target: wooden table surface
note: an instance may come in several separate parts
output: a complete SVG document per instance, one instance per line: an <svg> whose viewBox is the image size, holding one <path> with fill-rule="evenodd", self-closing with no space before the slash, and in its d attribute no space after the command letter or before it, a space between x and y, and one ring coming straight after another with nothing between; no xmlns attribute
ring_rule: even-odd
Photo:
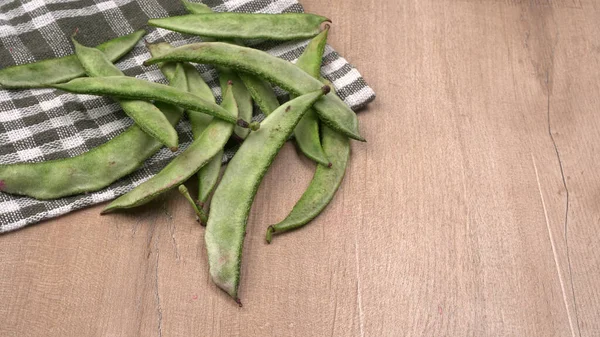
<svg viewBox="0 0 600 337"><path fill-rule="evenodd" d="M306 229L277 237L270 246L263 241L266 227L284 217L307 186L315 166L286 144L261 185L250 217L244 251L241 297L245 307L239 307L209 281L203 231L177 191L137 211L99 217L102 205L0 236L0 336L600 336L600 118L600 4L591 0L303 0L306 10L329 16L335 23L329 42L357 67L379 95L375 102L360 113L361 131L368 143L352 143L352 157L343 185L328 209Z"/></svg>

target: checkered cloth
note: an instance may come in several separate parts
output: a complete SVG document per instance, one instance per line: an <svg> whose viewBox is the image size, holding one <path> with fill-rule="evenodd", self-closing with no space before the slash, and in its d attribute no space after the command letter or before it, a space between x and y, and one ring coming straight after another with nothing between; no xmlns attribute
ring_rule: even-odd
<svg viewBox="0 0 600 337"><path fill-rule="evenodd" d="M4 0L0 4L0 67L4 67L73 54L70 36L78 28L78 41L89 46L94 46L113 38L124 35L145 27L148 19L186 14L179 0ZM0 90L0 165L22 162L39 162L79 155L108 141L130 126L132 122L111 98L72 94L50 89ZM186 148L192 140L191 129L186 119L176 126L180 136L180 151L176 154L164 148L147 160L139 170L98 192L46 201L0 193L0 234L85 207L106 201L126 193L158 172L176 155ZM328 46L325 52L322 74L333 83L339 96L356 111L376 97L355 68ZM302 6L294 0L207 0L203 1L216 11L255 12L268 13L303 12ZM141 41L132 51L115 64L128 75L155 82L168 83L156 66L144 67L141 63L151 56ZM288 60L295 60L302 52L308 41L279 43L254 41L247 42L254 47ZM161 29L151 29L145 39L151 43L166 41L176 46L201 41L198 39ZM214 69L209 66L197 66L219 101L221 94ZM224 156L224 162L233 156L235 149L229 149ZM253 120L261 120L263 116L257 114ZM286 94L276 88L278 95Z"/></svg>

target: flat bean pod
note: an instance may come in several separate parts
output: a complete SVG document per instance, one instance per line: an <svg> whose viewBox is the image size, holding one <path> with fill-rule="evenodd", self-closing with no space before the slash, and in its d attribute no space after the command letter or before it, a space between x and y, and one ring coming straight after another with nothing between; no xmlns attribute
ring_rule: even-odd
<svg viewBox="0 0 600 337"><path fill-rule="evenodd" d="M149 25L183 33L222 39L238 38L243 39L253 39L257 38L273 40L289 40L311 38L318 34L323 23L332 21L324 17L312 14L304 13L267 14L226 12L222 13L193 14L148 20Z"/></svg>
<svg viewBox="0 0 600 337"><path fill-rule="evenodd" d="M302 227L321 213L333 198L343 179L350 154L350 145L347 137L336 132L324 125L321 130L322 132L322 144L326 154L333 165L329 167L322 165L318 165L312 180L307 189L288 216L283 221L268 228L266 236L266 241L270 244L273 234L281 233Z"/></svg>
<svg viewBox="0 0 600 337"><path fill-rule="evenodd" d="M265 119L260 130L249 135L228 165L222 179L213 196L205 237L209 260L209 267L212 280L239 303L238 288L240 277L241 257L247 219L254 198L261 181L279 150L292 133L293 129L308 108L314 104L323 94L329 91L329 87L325 86L322 90L301 96L284 104Z"/></svg>
<svg viewBox="0 0 600 337"><path fill-rule="evenodd" d="M65 82L78 77L85 76L85 71L75 55L70 55L65 57L43 60L32 63L24 64L0 69L0 88L27 88L46 87L51 84ZM113 39L95 47L104 53L110 61L114 62L130 51L146 33L143 29L133 33Z"/></svg>
<svg viewBox="0 0 600 337"><path fill-rule="evenodd" d="M248 121L252 119L253 111L252 97L242 81L235 72L223 67L218 67L219 76L219 80L222 92L224 92L229 82L233 82L233 92L238 105L239 117ZM249 132L247 128L236 127L234 133L242 139L245 139Z"/></svg>
<svg viewBox="0 0 600 337"><path fill-rule="evenodd" d="M217 183L222 163L223 150L221 150L205 165L197 173L199 186L198 193L198 201L203 207L210 195ZM196 69L190 64L184 63L185 76L187 79L187 90L210 102L215 102L215 99L210 88L204 81ZM214 117L201 113L192 113L188 115L192 128L192 132L195 139L199 138L202 133L211 122ZM147 45L151 53L154 56L162 55L173 47L167 43L159 43L157 44ZM173 75L174 63L158 64L162 72L169 80ZM206 6L202 4L195 4L193 5ZM201 223L206 224L206 222Z"/></svg>
<svg viewBox="0 0 600 337"><path fill-rule="evenodd" d="M210 194L214 189L218 181L223 157L223 149L221 149L210 161L199 170L198 175L198 201L203 208ZM192 66L188 64L186 70L186 75L188 79L188 83L189 91L203 98L209 95L213 102L215 99L210 89L206 84L196 69ZM203 114L189 114L189 116L195 138L200 137L214 117ZM207 93L205 87L209 89ZM238 114L240 112L238 104Z"/></svg>
<svg viewBox="0 0 600 337"><path fill-rule="evenodd" d="M146 41L146 46L150 52L153 57L160 56L164 54L173 48L169 43L165 42L150 44ZM175 75L178 64L173 62L167 62L158 64L160 70L167 79L167 80L171 81Z"/></svg>
<svg viewBox="0 0 600 337"><path fill-rule="evenodd" d="M255 102L264 114L268 116L272 112L280 106L280 104L277 98L273 89L270 84L253 75L245 73L238 73L238 75L242 80L247 89L250 93Z"/></svg>
<svg viewBox="0 0 600 337"><path fill-rule="evenodd" d="M209 42L205 43L197 43L175 48L163 56L151 58L143 63L147 65L163 62L189 62L213 64L232 68L242 72L251 73L276 84L296 95L304 94L316 90L322 86L321 82L289 62L258 50L217 42ZM334 95L327 95L315 103L314 107L322 121L333 129L354 139L364 141L358 130L358 120L355 113L338 97Z"/></svg>
<svg viewBox="0 0 600 337"><path fill-rule="evenodd" d="M304 154L309 158L320 164L325 165L329 165L329 160L323 150L320 139L318 118L314 110L310 109L302 118L296 127L294 133L297 145ZM323 53L326 45L328 32L328 27L313 39L309 43L304 51L298 59L296 63L297 66L315 78L321 78L320 73Z"/></svg>
<svg viewBox="0 0 600 337"><path fill-rule="evenodd" d="M196 69L191 65L187 63L160 63L159 67L161 71L174 87L191 92L208 101L215 103L215 99L210 88L204 81ZM223 150L221 150L198 171L199 189L199 195L209 194L216 184L222 162ZM203 113L187 113L192 127L192 131L195 140L199 138L202 133L214 118ZM206 216L191 197L186 187L183 184L179 186L179 190L190 203L198 217L201 224L206 225ZM153 56L159 55L173 48L170 44L164 42L155 44L147 44L147 46ZM180 70L180 66L183 71L183 77L186 81L179 81L179 83L174 83L175 72ZM203 205L203 199L198 199L199 203Z"/></svg>
<svg viewBox="0 0 600 337"><path fill-rule="evenodd" d="M220 67L218 68L219 76L219 80L222 92L224 92L228 82L231 81L234 83L233 89L235 98L238 105L239 117L245 120L249 120L252 119L253 111L252 97L249 91L238 75L239 75L227 68ZM207 14L214 13L211 8L203 4L190 3L186 1L182 1L187 10L193 14ZM249 130L238 127L237 126L234 131L237 136L243 139L248 135ZM204 36L202 40L206 41L213 40ZM235 42L239 45L242 42Z"/></svg>
<svg viewBox="0 0 600 337"><path fill-rule="evenodd" d="M243 86L238 85L234 86L234 90L241 90L240 95L234 92L241 118L251 118L253 110L251 101L245 97L249 94L255 100L262 110L261 103L268 99L266 96L257 96L257 91L249 86L262 82L260 79L248 74L239 73L235 75L243 81ZM223 154L222 152L209 163L202 168L198 174L199 183L198 202L203 208L207 207L206 203L210 194L217 184L222 164L222 158ZM204 4L198 3L193 3L186 1L182 1L187 11L193 14L200 14L213 13L212 9ZM226 73L232 73L229 69L221 67L219 70L219 78L221 85L226 82ZM247 134L242 133L240 129L236 128L234 133L244 139ZM277 105L273 109L273 110L280 105L271 88L271 94L275 99ZM206 42L213 41L213 39L203 36L202 39ZM240 41L236 41L236 44L241 45ZM226 70L225 74L222 70ZM244 104L248 101L248 105ZM267 91L266 95L270 94Z"/></svg>
<svg viewBox="0 0 600 337"><path fill-rule="evenodd" d="M147 134L136 125L134 125L119 135L107 142L85 153L74 157L37 163L23 163L8 165L0 165L0 191L13 194L29 196L41 200L54 199L99 190L108 186L112 183L138 169L144 161L155 153L161 148L162 144ZM166 104L157 105L172 125L176 125L183 113L182 109Z"/></svg>
<svg viewBox="0 0 600 337"><path fill-rule="evenodd" d="M176 130L169 122L163 113L151 103L145 101L120 99L116 99L125 113L144 131L171 149L172 151L176 151L178 146L178 136ZM115 76L126 76L111 61L107 59L106 55L98 49L84 46L73 39L76 55L88 76L94 77Z"/></svg>
<svg viewBox="0 0 600 337"><path fill-rule="evenodd" d="M230 123L254 129L259 129L259 123L250 123L232 116L229 112L214 103L205 100L186 91L167 86L162 84L150 82L134 78L118 76L110 76L108 77L84 78L75 79L65 83L52 85L52 87L74 93L82 94L115 96L128 99L155 100L182 107L191 111L196 111L208 114Z"/></svg>
<svg viewBox="0 0 600 337"><path fill-rule="evenodd" d="M185 86L177 89L188 91L209 102L216 104L215 99L209 86L204 81L200 75L194 67L187 63L181 63L186 80ZM213 118L212 116L202 113L188 113L188 117L190 120L193 134L195 139L199 137L202 132L209 125ZM163 43L151 44L147 45L152 55L155 56L161 55L174 47L164 41ZM177 64L169 62L158 64L161 71L170 82L175 74L176 65Z"/></svg>
<svg viewBox="0 0 600 337"><path fill-rule="evenodd" d="M320 214L333 198L343 179L350 155L350 145L347 137L334 131L326 126L321 125L322 145L326 155L331 161L330 165L317 165L316 171L307 189L286 218L279 223L268 227L266 235L266 242L271 243L273 234L281 233L301 228ZM322 81L326 82L314 68L316 64L320 64L322 57L318 52L310 53L305 53L306 57L302 60L308 64L313 63L313 75Z"/></svg>
<svg viewBox="0 0 600 337"><path fill-rule="evenodd" d="M233 131L234 125L226 122L220 119L214 119L198 139L197 139L182 153L174 159L162 170L157 174L128 193L111 202L102 212L103 214L114 211L118 209L125 209L139 206L148 202L158 195L178 186L182 184L213 158L223 148ZM236 103L231 88L230 84L224 96L223 104L223 108L231 114L231 116L236 117L238 112Z"/></svg>

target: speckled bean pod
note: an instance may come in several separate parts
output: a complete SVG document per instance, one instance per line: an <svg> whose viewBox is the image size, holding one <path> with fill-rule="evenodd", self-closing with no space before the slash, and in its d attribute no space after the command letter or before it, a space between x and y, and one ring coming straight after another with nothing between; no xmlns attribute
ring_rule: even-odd
<svg viewBox="0 0 600 337"><path fill-rule="evenodd" d="M158 195L178 186L182 184L199 170L203 166L209 162L216 154L220 152L232 134L234 125L226 122L220 119L214 119L201 135L184 151L174 159L162 170L157 174L131 191L110 203L101 213L106 213L121 209L136 207L146 203ZM238 115L237 106L231 88L231 83L224 95L222 106L227 111L234 117Z"/></svg>
<svg viewBox="0 0 600 337"><path fill-rule="evenodd" d="M242 72L248 72L274 83L296 95L305 94L319 89L323 85L320 81L289 62L271 55L262 51L220 42L208 42L206 43L197 43L175 48L161 57L155 57L146 61L145 65L163 62L189 62L213 64L232 68ZM355 113L338 97L334 95L327 95L315 103L314 107L322 121L333 129L354 139L364 141L358 130L358 120Z"/></svg>
<svg viewBox="0 0 600 337"><path fill-rule="evenodd" d="M261 126L257 123L249 123L241 119L236 118L223 108L213 103L203 99L186 91L165 85L146 81L134 78L119 76L111 76L107 77L85 78L75 79L63 84L55 84L53 87L73 93L96 95L104 95L115 96L128 99L155 100L179 106L193 112L194 111L205 113L223 120L230 123L245 127L249 127L255 130Z"/></svg>
<svg viewBox="0 0 600 337"><path fill-rule="evenodd" d="M293 13L269 14L225 12L227 13L215 13L193 14L153 19L148 21L149 25L183 33L222 39L230 39L234 38L247 39L292 40L297 39L310 38L320 33L322 24L331 21L323 16L305 13Z"/></svg>
<svg viewBox="0 0 600 337"><path fill-rule="evenodd" d="M78 77L84 76L86 72L75 55L64 56L66 57L42 60L37 62L19 65L0 69L0 88L27 88L46 87L51 84L65 82ZM103 52L112 63L130 51L146 33L144 30L139 30L133 33L113 39L97 46L98 49Z"/></svg>
<svg viewBox="0 0 600 337"><path fill-rule="evenodd" d="M221 181L214 193L205 236L205 240L208 253L210 273L213 281L239 303L238 288L240 279L241 257L247 219L254 198L261 181L279 150L291 134L295 126L305 112L309 108L325 93L329 91L329 87L325 86L322 90L310 93L299 97L284 104L265 119L260 130L249 135L228 165Z"/></svg>

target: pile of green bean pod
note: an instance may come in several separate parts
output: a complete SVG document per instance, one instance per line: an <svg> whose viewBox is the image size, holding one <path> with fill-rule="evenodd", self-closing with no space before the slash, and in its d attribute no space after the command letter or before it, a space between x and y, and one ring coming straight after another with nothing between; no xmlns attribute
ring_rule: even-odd
<svg viewBox="0 0 600 337"><path fill-rule="evenodd" d="M359 133L357 116L335 93L331 84L321 77L321 65L331 21L319 15L300 13L274 14L216 13L205 5L183 1L184 7L192 14L149 20L149 25L202 37L205 41L175 48L164 42L146 45L153 57L143 63L147 66L156 64L170 83L166 85L126 76L113 63L134 47L146 32L140 31L104 43L94 48L84 46L73 39L75 55L0 69L0 87L9 89L48 87L76 94L111 96L136 124L101 146L75 157L38 163L22 163L0 166L0 191L47 200L100 190L138 168L164 145L176 152L179 145L175 127L185 111L192 127L193 142L156 175L110 203L102 210L103 214L140 206L175 187L188 200L199 221L206 226L204 237L212 281L241 306L239 291L243 246L248 218L254 198L262 179L285 142L293 135L301 152L316 163L315 173L307 189L287 217L279 223L266 227L266 241L271 244L273 235L297 229L307 224L325 209L341 185L350 156L350 139L365 141ZM312 39L295 64L255 49L242 46L241 39L284 40ZM218 105L212 91L192 63L210 64L217 69L223 101ZM219 182L223 153L228 147L239 145L239 149L227 165ZM289 91L291 99L281 105L271 85L275 85ZM197 198L193 198L185 183L196 175L198 183ZM254 104L267 116L261 123L252 121Z"/></svg>

